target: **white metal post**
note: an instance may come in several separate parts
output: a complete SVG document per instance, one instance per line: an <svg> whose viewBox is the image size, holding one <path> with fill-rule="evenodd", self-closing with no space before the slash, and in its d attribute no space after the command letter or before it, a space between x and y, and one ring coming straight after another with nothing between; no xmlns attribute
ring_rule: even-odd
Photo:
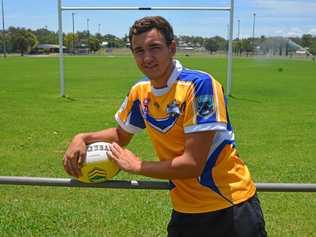
<svg viewBox="0 0 316 237"><path fill-rule="evenodd" d="M63 41L62 22L62 9L61 0L57 0L58 2L58 27L59 45L59 58L60 76L60 94L63 98L65 96L64 83L64 67L63 48Z"/></svg>
<svg viewBox="0 0 316 237"><path fill-rule="evenodd" d="M232 49L233 31L233 26L234 20L233 22L234 4L234 0L231 0L230 13L229 33L228 52L228 56L227 54L228 59L227 72L227 82L226 95L229 96L231 95L232 87L232 68L233 60Z"/></svg>
<svg viewBox="0 0 316 237"><path fill-rule="evenodd" d="M5 24L4 20L5 22L4 11L4 5L3 0L2 0L1 4L2 14L2 26L3 42L3 55L5 59L7 57L6 53L7 55L6 44L6 39L5 28Z"/></svg>

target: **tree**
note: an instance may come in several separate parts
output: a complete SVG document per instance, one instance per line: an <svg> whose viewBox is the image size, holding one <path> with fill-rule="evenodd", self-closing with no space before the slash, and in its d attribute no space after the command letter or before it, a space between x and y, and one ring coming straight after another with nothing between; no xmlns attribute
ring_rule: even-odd
<svg viewBox="0 0 316 237"><path fill-rule="evenodd" d="M64 43L67 48L70 49L74 50L75 46L76 48L76 42L78 42L78 36L77 34L69 33L65 35L64 38ZM73 47L74 45L74 48Z"/></svg>
<svg viewBox="0 0 316 237"><path fill-rule="evenodd" d="M103 41L103 37L100 33L96 33L95 36L96 39L101 42Z"/></svg>
<svg viewBox="0 0 316 237"><path fill-rule="evenodd" d="M248 39L242 39L241 44L241 50L242 52L245 51L247 56L249 55L249 54L253 49L252 45L252 41L249 37Z"/></svg>
<svg viewBox="0 0 316 237"><path fill-rule="evenodd" d="M12 26L10 34L10 40L12 44L13 49L14 49L19 52L20 52L21 56L23 56L25 52L28 52L35 47L38 43L37 37L33 34L31 30L28 30L24 28L13 28Z"/></svg>
<svg viewBox="0 0 316 237"><path fill-rule="evenodd" d="M93 52L94 52L98 51L101 47L101 41L98 40L95 36L91 36L89 42L89 50Z"/></svg>
<svg viewBox="0 0 316 237"><path fill-rule="evenodd" d="M220 50L224 50L223 51L227 49L228 47L228 41L227 41L222 37L218 36L214 36L216 37L213 37L216 42L217 46L218 44L218 49Z"/></svg>
<svg viewBox="0 0 316 237"><path fill-rule="evenodd" d="M302 46L305 47L310 48L313 42L313 38L311 34L303 34L302 39Z"/></svg>
<svg viewBox="0 0 316 237"><path fill-rule="evenodd" d="M219 45L215 38L211 38L207 39L205 47L210 53L211 55L214 51L215 52L219 49Z"/></svg>
<svg viewBox="0 0 316 237"><path fill-rule="evenodd" d="M315 38L314 36L313 41L310 47L310 52L311 54L316 55L316 36Z"/></svg>
<svg viewBox="0 0 316 237"><path fill-rule="evenodd" d="M50 31L45 28L41 28L34 31L33 32L36 36L38 40L39 43L44 44L58 44L58 34L56 32Z"/></svg>
<svg viewBox="0 0 316 237"><path fill-rule="evenodd" d="M240 55L241 55L241 51L242 47L241 40L237 39L236 38L233 42L233 47L234 51L237 56Z"/></svg>
<svg viewBox="0 0 316 237"><path fill-rule="evenodd" d="M104 41L108 42L108 47L110 48L114 48L125 47L126 43L124 42L125 41L119 38L114 35L109 34L105 34L107 35L104 35Z"/></svg>

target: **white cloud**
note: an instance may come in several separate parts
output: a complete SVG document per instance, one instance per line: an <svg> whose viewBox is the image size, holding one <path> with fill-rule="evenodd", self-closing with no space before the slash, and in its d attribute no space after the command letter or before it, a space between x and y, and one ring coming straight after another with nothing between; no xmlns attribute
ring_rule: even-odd
<svg viewBox="0 0 316 237"><path fill-rule="evenodd" d="M316 28L313 28L309 30L308 33L309 34L315 35L316 37Z"/></svg>
<svg viewBox="0 0 316 237"><path fill-rule="evenodd" d="M296 28L288 29L283 29L280 28L276 29L265 29L269 31L270 31L269 36L275 36L292 37L299 36L303 33L302 32L300 29Z"/></svg>
<svg viewBox="0 0 316 237"><path fill-rule="evenodd" d="M300 37L304 34L311 34L315 36L316 36L316 28L314 28L307 30L306 29L302 27L303 28L297 27L289 27L291 28L286 28L270 29L270 33L271 36L275 36L292 37ZM269 30L269 29L265 29L265 30Z"/></svg>
<svg viewBox="0 0 316 237"><path fill-rule="evenodd" d="M284 35L284 36L289 37L294 37L298 36L299 37L304 33L302 29L298 28L291 28L293 29L289 29L289 31L286 31Z"/></svg>
<svg viewBox="0 0 316 237"><path fill-rule="evenodd" d="M293 16L311 16L315 17L316 5L316 0L303 1L301 0L253 0L257 8L264 11L282 16L286 15L288 16L292 15Z"/></svg>

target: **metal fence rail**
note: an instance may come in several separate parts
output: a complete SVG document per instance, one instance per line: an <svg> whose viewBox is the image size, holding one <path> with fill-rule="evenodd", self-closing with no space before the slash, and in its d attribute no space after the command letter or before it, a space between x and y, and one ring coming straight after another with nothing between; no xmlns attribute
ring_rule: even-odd
<svg viewBox="0 0 316 237"><path fill-rule="evenodd" d="M58 178L34 177L8 176L0 176L0 184L5 185L20 185L43 186L70 187L93 188L104 188L127 189L141 189L162 190L166 190L170 189L169 183L164 181L143 181L129 180L131 181L123 180L111 180L101 183L97 183L89 184L80 182L76 179ZM290 183L256 183L257 190L264 192L316 192L316 184Z"/></svg>

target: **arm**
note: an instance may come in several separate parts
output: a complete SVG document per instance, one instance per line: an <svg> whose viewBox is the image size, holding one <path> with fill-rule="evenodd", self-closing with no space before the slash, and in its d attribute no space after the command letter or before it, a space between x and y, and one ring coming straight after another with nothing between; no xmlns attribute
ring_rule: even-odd
<svg viewBox="0 0 316 237"><path fill-rule="evenodd" d="M164 179L181 179L194 178L200 176L206 163L209 151L215 132L208 131L206 132L201 132L186 134L185 137L185 149L183 154L171 160L163 161L142 161L131 152L129 150L122 148L117 144L113 144L111 158L125 171L150 177Z"/></svg>
<svg viewBox="0 0 316 237"><path fill-rule="evenodd" d="M126 146L129 143L133 136L133 134L128 133L119 127L115 128L111 128L96 132L84 133L77 134L69 145L64 157L63 165L65 170L69 175L77 177L81 176L80 167L85 159L86 153L86 145L97 141L114 142L118 143L122 146Z"/></svg>

